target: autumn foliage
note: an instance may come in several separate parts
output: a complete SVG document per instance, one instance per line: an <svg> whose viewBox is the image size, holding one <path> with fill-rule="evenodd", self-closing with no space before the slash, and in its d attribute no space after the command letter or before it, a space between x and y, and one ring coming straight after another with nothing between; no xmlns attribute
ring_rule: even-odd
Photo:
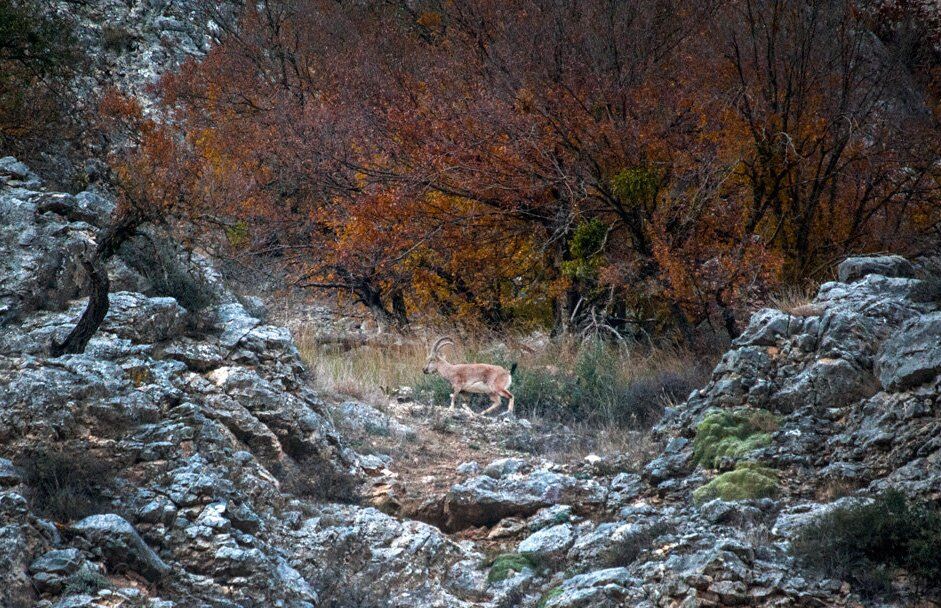
<svg viewBox="0 0 941 608"><path fill-rule="evenodd" d="M135 200L166 208L182 203L189 214L223 227L230 255L278 263L294 285L338 293L369 308L381 323L404 324L432 314L497 327L516 323L629 337L668 331L689 338L704 323L736 333L742 311L780 284L825 278L834 262L849 252L889 250L915 254L938 234L938 133L930 92L869 29L867 18L845 2L641 0L486 0L342 3L325 0L265 0L248 4L235 21L217 13L218 39L208 54L164 78L160 85L167 127L148 126L134 153L119 163Z"/></svg>

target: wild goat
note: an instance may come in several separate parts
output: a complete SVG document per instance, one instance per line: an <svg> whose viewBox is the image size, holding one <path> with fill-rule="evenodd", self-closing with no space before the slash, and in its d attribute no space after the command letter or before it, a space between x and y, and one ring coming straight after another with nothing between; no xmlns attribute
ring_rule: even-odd
<svg viewBox="0 0 941 608"><path fill-rule="evenodd" d="M455 344L450 338L445 337L437 340L430 350L423 372L429 374L436 372L451 384L452 389L450 409L454 409L456 400L460 393L473 393L490 395L493 405L481 413L485 415L501 407L501 396L508 399L508 415L514 416L514 395L507 390L512 382L512 373L515 369L515 363L509 371L501 366L486 364L450 364L440 351L443 346ZM467 404L462 402L463 409L473 416L477 415Z"/></svg>

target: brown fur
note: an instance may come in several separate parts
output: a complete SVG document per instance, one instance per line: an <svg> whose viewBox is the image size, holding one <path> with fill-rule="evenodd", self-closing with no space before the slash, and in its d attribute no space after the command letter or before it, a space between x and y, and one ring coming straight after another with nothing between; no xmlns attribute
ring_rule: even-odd
<svg viewBox="0 0 941 608"><path fill-rule="evenodd" d="M454 343L448 338L441 338L435 343L430 352L423 373L437 373L451 384L452 389L450 409L454 409L456 400L460 393L477 393L489 395L493 405L481 413L485 415L501 407L501 396L508 399L508 411L511 416L514 412L515 398L508 390L512 380L510 372L501 366L486 364L453 364L447 361L440 350L443 346ZM476 415L466 403L462 403L463 409L472 415Z"/></svg>

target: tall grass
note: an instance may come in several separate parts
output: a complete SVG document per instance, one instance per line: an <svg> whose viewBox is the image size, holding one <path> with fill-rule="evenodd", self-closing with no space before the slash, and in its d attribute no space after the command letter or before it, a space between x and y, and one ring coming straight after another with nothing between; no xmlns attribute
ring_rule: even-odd
<svg viewBox="0 0 941 608"><path fill-rule="evenodd" d="M569 338L551 340L537 348L519 346L519 340L494 338L480 341L464 340L446 353L450 361L457 362L488 362L507 366L517 363L510 389L516 396L517 411L521 416L626 428L643 428L655 422L666 404L681 401L694 389L706 383L713 361L709 358L672 348L634 349L598 341L580 341ZM407 386L414 388L419 398L440 406L449 405L450 386L440 377L423 375L422 371L427 355L427 344L421 340L400 338L396 342L378 345L365 344L351 349L319 344L313 335L301 331L297 339L302 356L314 371L320 384L329 391L380 404L396 387ZM480 404L489 403L486 397L474 396Z"/></svg>
<svg viewBox="0 0 941 608"><path fill-rule="evenodd" d="M404 386L414 387L424 379L422 371L427 354L427 345L414 340L397 343L367 344L351 349L343 345L318 343L315 333L302 330L295 333L296 342L302 358L314 374L320 387L326 391L376 404L382 403L392 391Z"/></svg>

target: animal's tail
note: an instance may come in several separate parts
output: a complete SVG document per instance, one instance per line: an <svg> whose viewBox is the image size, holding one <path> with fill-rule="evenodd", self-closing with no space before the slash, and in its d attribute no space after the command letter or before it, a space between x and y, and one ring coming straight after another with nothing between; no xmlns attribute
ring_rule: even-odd
<svg viewBox="0 0 941 608"><path fill-rule="evenodd" d="M518 363L517 362L514 362L511 364L510 371L511 376L515 371L517 368Z"/></svg>

